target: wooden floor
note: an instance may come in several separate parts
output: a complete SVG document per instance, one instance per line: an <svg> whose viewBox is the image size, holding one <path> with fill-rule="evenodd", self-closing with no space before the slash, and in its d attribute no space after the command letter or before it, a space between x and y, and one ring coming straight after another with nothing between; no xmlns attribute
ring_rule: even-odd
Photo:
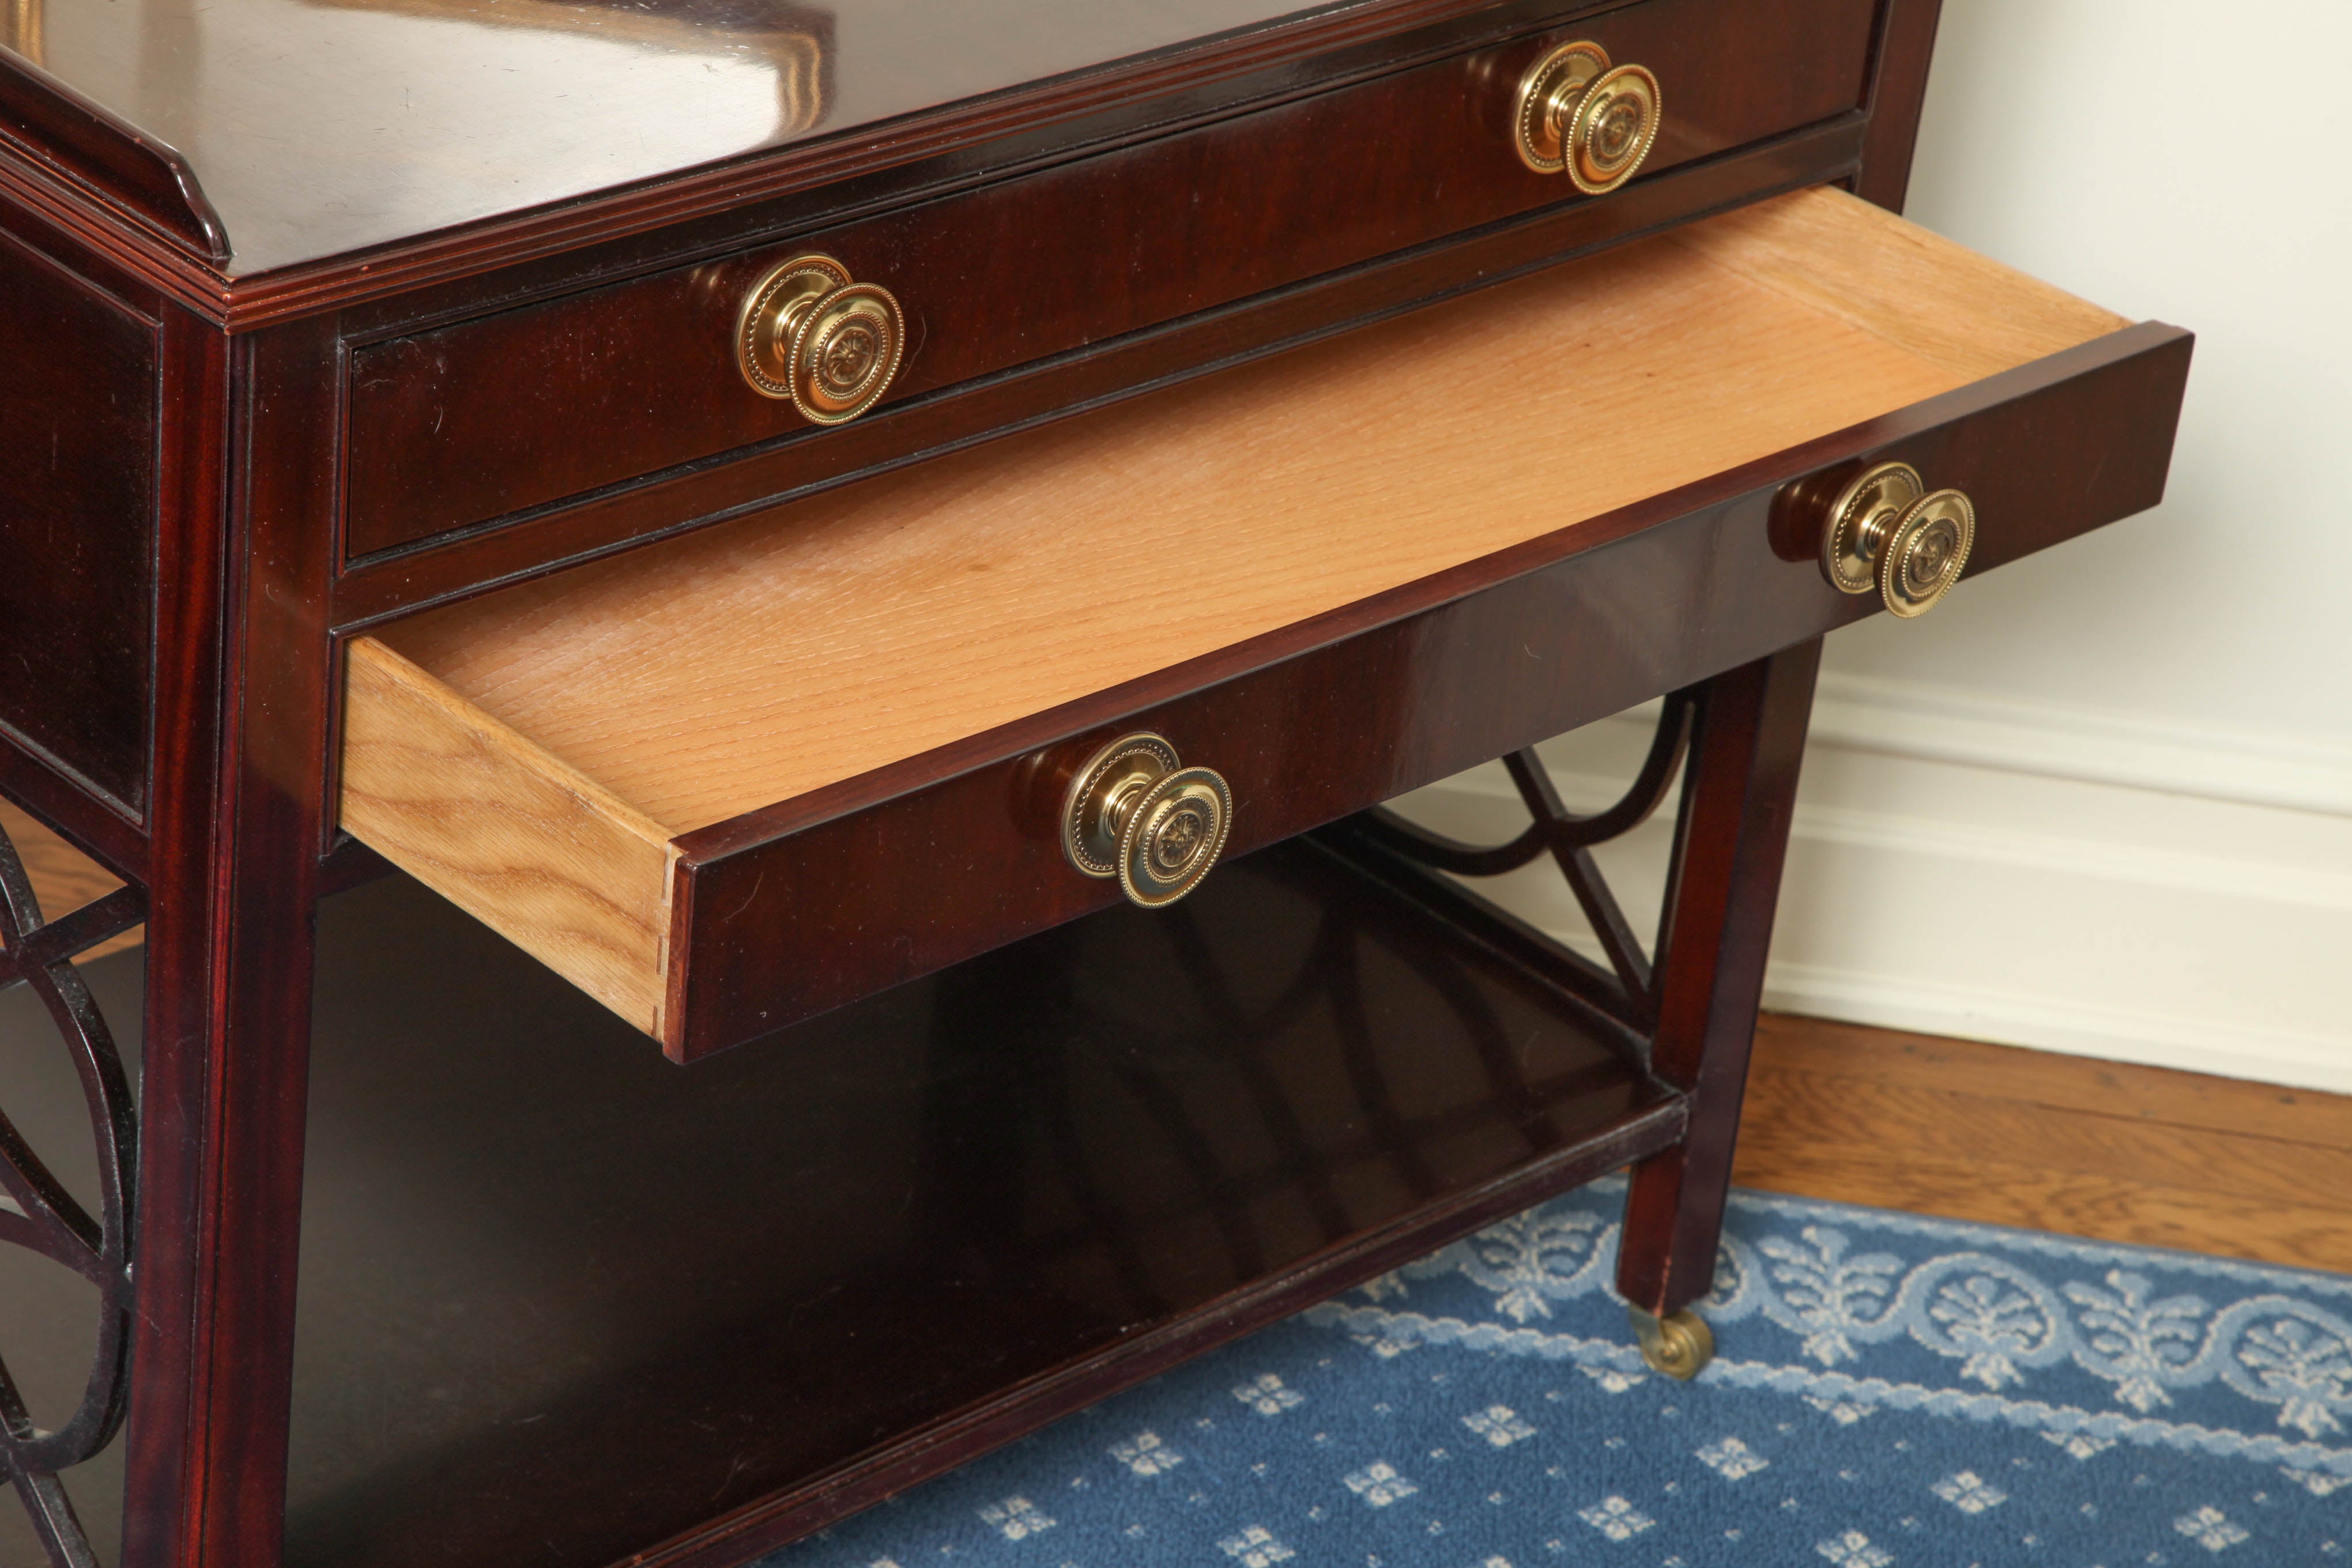
<svg viewBox="0 0 2352 1568"><path fill-rule="evenodd" d="M2352 1098L1785 1016L1762 1018L1734 1179L1750 1187L2095 1237L2352 1273Z"/></svg>
<svg viewBox="0 0 2352 1568"><path fill-rule="evenodd" d="M2352 1272L2352 1098L1769 1014L1760 1025L1735 1179L1751 1187L2089 1237ZM115 879L2 803L0 824L16 844L51 917L116 887ZM109 943L103 952L140 940L136 931Z"/></svg>

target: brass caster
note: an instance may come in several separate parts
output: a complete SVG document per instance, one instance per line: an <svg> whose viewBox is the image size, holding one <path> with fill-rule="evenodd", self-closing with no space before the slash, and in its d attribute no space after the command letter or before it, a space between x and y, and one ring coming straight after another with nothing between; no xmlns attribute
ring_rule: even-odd
<svg viewBox="0 0 2352 1568"><path fill-rule="evenodd" d="M1629 1305L1629 1316L1643 1359L1654 1371L1682 1382L1696 1377L1712 1360L1715 1349L1711 1332L1702 1319L1687 1309L1661 1319Z"/></svg>

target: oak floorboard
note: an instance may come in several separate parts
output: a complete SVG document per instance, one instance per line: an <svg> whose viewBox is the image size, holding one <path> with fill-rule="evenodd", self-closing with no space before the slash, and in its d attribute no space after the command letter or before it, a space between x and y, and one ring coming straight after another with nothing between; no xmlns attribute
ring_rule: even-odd
<svg viewBox="0 0 2352 1568"><path fill-rule="evenodd" d="M1743 1170L1736 1178L1742 1185L1954 1219L2304 1268L2352 1273L2352 1212L2315 1206L2276 1205L2151 1184L2131 1176L2053 1172L2039 1167L1984 1159L1928 1158L1892 1167L1875 1149L1845 1145L1763 1152L1769 1179Z"/></svg>
<svg viewBox="0 0 2352 1568"><path fill-rule="evenodd" d="M2159 1246L2285 1265L2352 1272L2352 1098L1769 1014L1760 1025L1734 1180L1764 1190L2135 1244Z"/></svg>
<svg viewBox="0 0 2352 1568"><path fill-rule="evenodd" d="M2147 1184L2209 1193L2217 1198L2287 1205L2313 1203L2351 1214L2352 1192L2352 1151L2097 1113L2056 1110L1995 1092L1969 1093L1901 1087L1798 1072L1776 1074L1771 1122L1758 1129L1760 1138L1816 1137L1856 1125L1905 1131L1900 1152L1905 1159L1965 1162L1982 1155L1997 1163L2024 1163L2059 1177L2103 1177L2121 1172Z"/></svg>
<svg viewBox="0 0 2352 1568"><path fill-rule="evenodd" d="M2049 1108L2307 1142L2352 1151L2352 1098L2256 1082L1786 1015L1766 1014L1759 1019L1759 1057L1775 1068L1914 1087L1998 1095Z"/></svg>

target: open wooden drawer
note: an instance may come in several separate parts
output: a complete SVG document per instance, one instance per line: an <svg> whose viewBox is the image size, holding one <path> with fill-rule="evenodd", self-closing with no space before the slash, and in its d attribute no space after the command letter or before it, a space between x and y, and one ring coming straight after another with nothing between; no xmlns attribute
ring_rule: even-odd
<svg viewBox="0 0 2352 1568"><path fill-rule="evenodd" d="M1120 886L1078 874L1058 841L1060 784L1076 761L1125 731L1152 731L1231 782L1230 856L1286 837L1535 740L1815 636L1875 607L1829 584L1818 564L1821 500L1865 464L1896 458L1975 500L1973 573L2151 505L2160 497L2189 352L2187 333L2120 320L1832 190L1780 198L1310 347L387 627L349 645L341 815L344 827L571 979L683 1060L727 1047L1118 900Z"/></svg>

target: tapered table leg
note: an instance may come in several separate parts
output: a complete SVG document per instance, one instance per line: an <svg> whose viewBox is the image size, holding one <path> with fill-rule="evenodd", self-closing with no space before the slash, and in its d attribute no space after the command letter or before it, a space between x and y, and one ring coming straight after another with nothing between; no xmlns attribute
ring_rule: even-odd
<svg viewBox="0 0 2352 1568"><path fill-rule="evenodd" d="M123 1568L270 1568L281 1559L309 1058L314 927L325 826L332 653L324 626L331 556L336 359L331 320L269 330L209 350L203 368L208 402L233 407L245 440L224 484L220 447L187 481L195 500L171 518L160 560L159 648L137 1268L139 1307L130 1404Z"/></svg>
<svg viewBox="0 0 2352 1568"><path fill-rule="evenodd" d="M1686 802L1678 828L1659 957L1659 1015L1651 1063L1655 1075L1690 1094L1689 1129L1683 1145L1637 1164L1630 1185L1618 1288L1634 1310L1663 1320L1704 1297L1711 1288L1738 1120L1821 648L1817 638L1713 679L1703 690L1685 778Z"/></svg>

